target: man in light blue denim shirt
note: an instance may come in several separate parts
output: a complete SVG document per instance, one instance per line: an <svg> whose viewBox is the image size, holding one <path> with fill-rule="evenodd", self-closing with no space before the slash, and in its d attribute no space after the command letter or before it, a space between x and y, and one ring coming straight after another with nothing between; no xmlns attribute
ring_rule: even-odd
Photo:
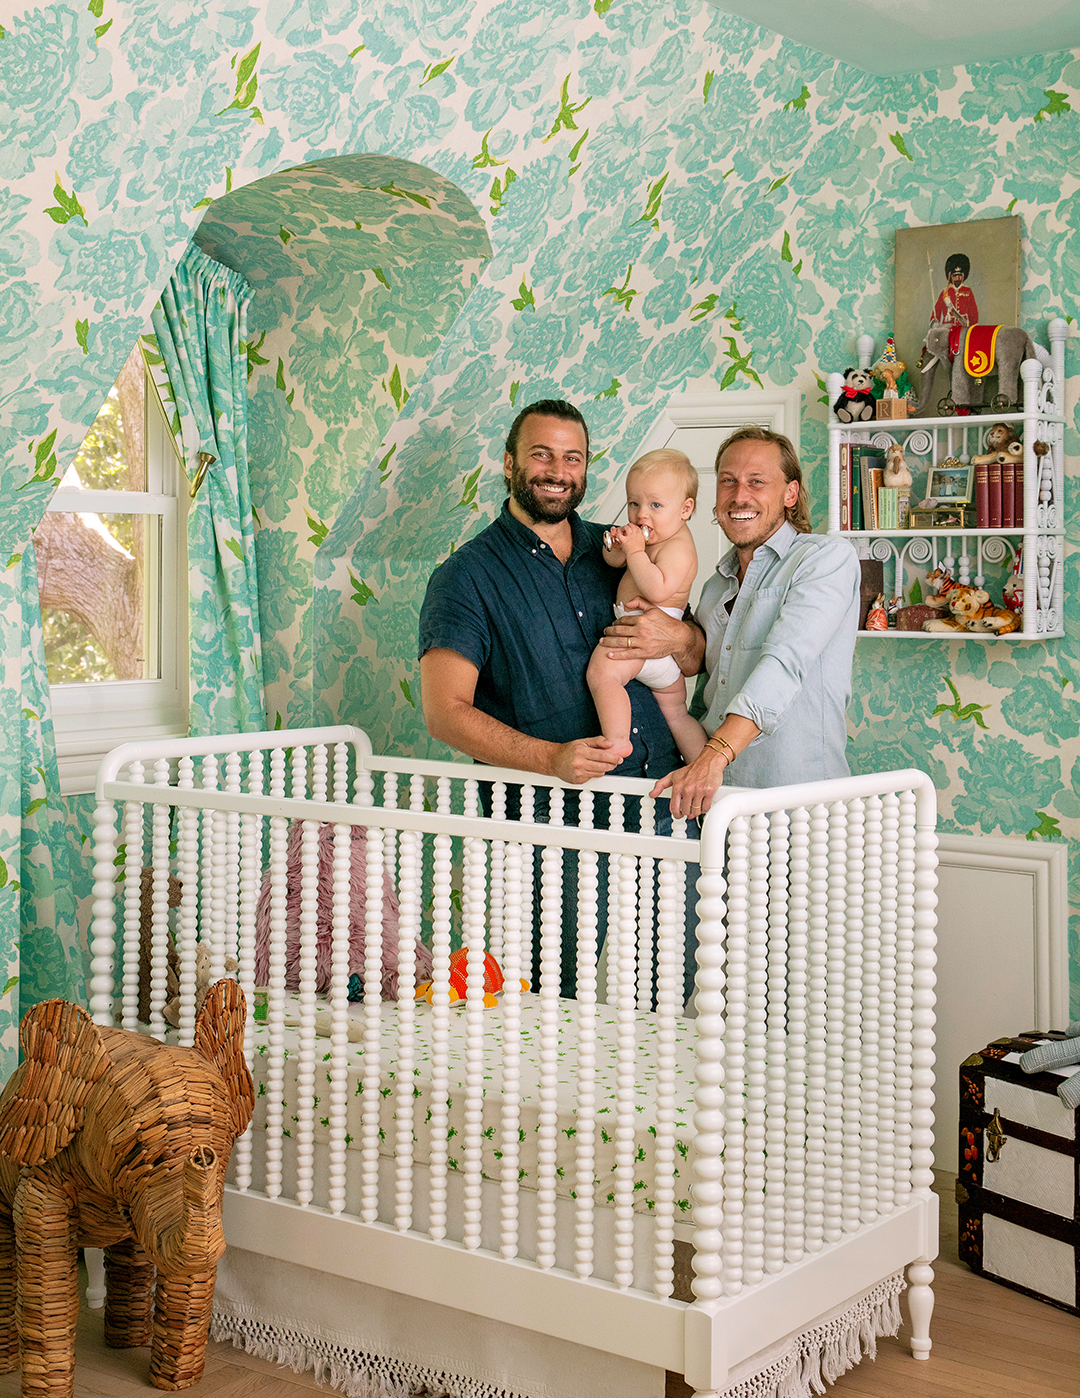
<svg viewBox="0 0 1080 1398"><path fill-rule="evenodd" d="M752 787L775 786L846 775L846 719L859 608L860 564L848 540L812 534L800 466L788 438L750 425L734 432L718 450L716 519L733 545L704 587L697 610L698 625L690 625L653 610L606 628L615 650L630 659L673 654L686 675L707 670L705 730L711 735L699 759L659 781L652 795L670 787L672 815L694 817L706 811L731 766L730 784Z"/></svg>

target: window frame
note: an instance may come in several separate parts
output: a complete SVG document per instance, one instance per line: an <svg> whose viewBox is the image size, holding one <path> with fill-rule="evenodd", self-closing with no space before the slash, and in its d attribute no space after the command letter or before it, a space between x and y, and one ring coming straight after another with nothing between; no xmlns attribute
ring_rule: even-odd
<svg viewBox="0 0 1080 1398"><path fill-rule="evenodd" d="M46 509L54 513L117 513L160 517L161 523L155 568L149 568L150 596L146 619L148 645L157 644L160 678L149 680L111 680L49 685L61 791L66 796L92 792L100 759L119 743L188 735L188 608L186 525L189 497L185 474L154 383L144 364L145 398L144 442L147 491L57 487Z"/></svg>

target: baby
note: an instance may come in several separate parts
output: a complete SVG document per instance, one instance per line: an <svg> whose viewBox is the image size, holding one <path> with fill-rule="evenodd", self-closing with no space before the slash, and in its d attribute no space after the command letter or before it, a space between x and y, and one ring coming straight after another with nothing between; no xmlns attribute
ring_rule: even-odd
<svg viewBox="0 0 1080 1398"><path fill-rule="evenodd" d="M626 569L618 587L615 616L628 615L623 604L640 597L681 619L697 570L696 548L687 523L695 508L699 475L684 452L661 448L644 454L629 470L626 485L629 524L611 529L605 537L605 562ZM608 658L609 643L602 639L591 658L586 676L606 739L629 741L631 726L631 705L624 686L635 677L652 690L686 763L695 760L705 742L705 731L686 711L686 683L676 661L670 657L636 663Z"/></svg>

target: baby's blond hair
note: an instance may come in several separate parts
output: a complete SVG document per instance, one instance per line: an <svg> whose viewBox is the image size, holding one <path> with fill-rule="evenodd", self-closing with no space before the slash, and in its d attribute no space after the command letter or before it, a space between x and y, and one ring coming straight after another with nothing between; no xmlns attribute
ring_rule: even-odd
<svg viewBox="0 0 1080 1398"><path fill-rule="evenodd" d="M635 474L639 475L656 470L664 471L676 477L684 492L684 497L693 500L696 504L699 481L698 472L686 454L676 449L668 448L661 448L647 452L632 464L627 475L627 484Z"/></svg>

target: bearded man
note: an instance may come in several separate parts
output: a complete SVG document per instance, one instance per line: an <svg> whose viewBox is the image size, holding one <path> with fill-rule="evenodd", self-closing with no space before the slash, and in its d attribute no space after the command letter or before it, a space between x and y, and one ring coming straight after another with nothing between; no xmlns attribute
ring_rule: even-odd
<svg viewBox="0 0 1080 1398"><path fill-rule="evenodd" d="M606 775L663 777L682 763L653 693L634 680L626 687L632 706L631 742L618 743L603 738L585 675L596 641L610 621L620 574L602 561L603 526L583 521L575 511L585 494L589 453L589 430L578 408L562 400L542 400L526 406L514 420L505 444L504 467L508 498L499 517L439 565L430 578L419 624L419 650L423 711L430 735L480 762L553 776L575 785Z"/></svg>

